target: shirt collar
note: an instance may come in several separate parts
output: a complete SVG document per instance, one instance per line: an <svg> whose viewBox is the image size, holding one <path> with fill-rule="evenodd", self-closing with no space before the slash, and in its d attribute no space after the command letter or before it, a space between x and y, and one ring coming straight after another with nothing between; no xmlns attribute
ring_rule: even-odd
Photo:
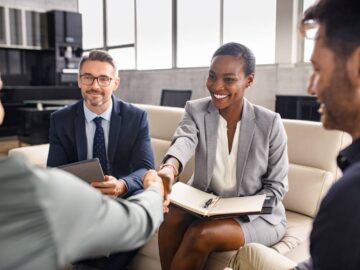
<svg viewBox="0 0 360 270"><path fill-rule="evenodd" d="M83 104L84 112L86 121L90 123L93 119L97 117L101 117L106 120L110 122L112 110L113 106L113 102L111 100L111 103L109 107L106 111L99 115L96 114L89 110L86 106L84 100Z"/></svg>
<svg viewBox="0 0 360 270"><path fill-rule="evenodd" d="M352 142L352 144L347 147L340 152L337 158L337 163L341 170L343 171L351 165L355 163L356 162L360 161L360 138Z"/></svg>

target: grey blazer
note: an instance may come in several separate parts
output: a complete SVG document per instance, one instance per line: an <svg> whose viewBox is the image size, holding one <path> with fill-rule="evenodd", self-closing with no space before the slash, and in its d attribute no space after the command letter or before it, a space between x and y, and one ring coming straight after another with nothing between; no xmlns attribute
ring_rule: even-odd
<svg viewBox="0 0 360 270"><path fill-rule="evenodd" d="M238 154L236 171L237 179L237 185L231 196L244 196L258 194L276 195L276 207L271 215L259 215L275 226L286 219L284 207L281 200L288 189L288 171L287 138L280 115L262 107L252 104L245 97L239 135ZM189 184L203 191L209 191L210 183L215 163L217 144L217 131L219 123L219 111L213 104L210 97L188 101L185 107L185 114L176 131L171 146L166 155L176 156L183 168L195 152L195 170ZM253 215L248 217L251 221L259 216Z"/></svg>

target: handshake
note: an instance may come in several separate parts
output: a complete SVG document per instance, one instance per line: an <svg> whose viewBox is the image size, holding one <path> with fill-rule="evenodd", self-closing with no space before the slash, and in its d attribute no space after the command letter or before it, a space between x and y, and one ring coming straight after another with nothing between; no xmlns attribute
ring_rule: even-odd
<svg viewBox="0 0 360 270"><path fill-rule="evenodd" d="M167 159L165 163L161 165L158 171L153 170L149 170L144 174L143 180L144 188L146 189L151 186L156 186L160 191L163 196L163 210L165 214L169 211L168 206L170 202L169 195L171 192L171 188L176 178L179 174L178 169L180 165L179 161L175 158L171 157L171 158Z"/></svg>

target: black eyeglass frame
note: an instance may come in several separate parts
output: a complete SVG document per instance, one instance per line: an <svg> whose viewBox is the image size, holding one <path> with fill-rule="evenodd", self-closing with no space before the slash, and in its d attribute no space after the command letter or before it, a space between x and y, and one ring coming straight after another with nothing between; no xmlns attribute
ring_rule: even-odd
<svg viewBox="0 0 360 270"><path fill-rule="evenodd" d="M90 74L83 74L79 75L80 79L83 84L88 85L88 86L93 85L95 79L96 79L99 86L104 87L108 87L111 83L111 82L114 78L109 77L104 75L101 75L96 77ZM85 76L92 77L92 82L90 83L86 83L83 81L83 77ZM107 84L103 84L105 83L99 81L99 78L105 78L109 79L109 80Z"/></svg>

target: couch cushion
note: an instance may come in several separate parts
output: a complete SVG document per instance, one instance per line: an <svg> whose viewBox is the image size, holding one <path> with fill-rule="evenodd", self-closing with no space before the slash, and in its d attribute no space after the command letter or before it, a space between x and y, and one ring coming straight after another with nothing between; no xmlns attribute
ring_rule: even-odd
<svg viewBox="0 0 360 270"><path fill-rule="evenodd" d="M141 104L133 104L136 106L146 111L148 115L148 119L150 131L150 137L154 138L172 141L173 136L176 129L178 125L181 120L184 113L184 109L180 108L161 106Z"/></svg>
<svg viewBox="0 0 360 270"><path fill-rule="evenodd" d="M23 156L29 161L33 164L41 167L45 168L47 163L47 159L49 148L49 144L40 144L42 145L29 146L11 149L9 152L9 155L19 155Z"/></svg>
<svg viewBox="0 0 360 270"><path fill-rule="evenodd" d="M276 244L272 247L280 253L285 254L296 247L303 243L308 238L311 231L313 219L309 217L290 211L286 211L287 223L287 229L285 234L281 241Z"/></svg>
<svg viewBox="0 0 360 270"><path fill-rule="evenodd" d="M336 157L339 151L351 142L351 137L346 133L335 130L325 130L320 122L316 122L296 120L283 119L283 123L288 137L288 148L289 162L295 164L307 166L332 172L336 180L339 177L336 162L335 163Z"/></svg>
<svg viewBox="0 0 360 270"><path fill-rule="evenodd" d="M155 169L158 170L161 163L163 159L165 154L169 147L171 142L168 140L161 139L155 138L151 138L152 150L153 148L155 163Z"/></svg>
<svg viewBox="0 0 360 270"><path fill-rule="evenodd" d="M139 253L137 253L136 257L133 259L131 265L130 269L133 270L161 270L160 262L159 259L156 259L152 257L149 257L143 254Z"/></svg>
<svg viewBox="0 0 360 270"><path fill-rule="evenodd" d="M289 180L289 190L286 194L283 201L286 209L306 215L310 217L314 217L318 210L321 200L328 190L334 181L334 176L331 172L323 170L295 164L289 164L289 172L288 176Z"/></svg>

